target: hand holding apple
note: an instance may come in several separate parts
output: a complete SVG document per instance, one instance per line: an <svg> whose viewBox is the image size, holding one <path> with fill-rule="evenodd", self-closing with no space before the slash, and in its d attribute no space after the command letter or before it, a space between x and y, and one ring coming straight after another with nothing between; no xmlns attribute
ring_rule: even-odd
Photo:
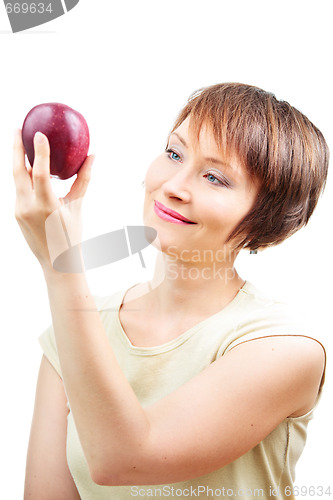
<svg viewBox="0 0 333 500"><path fill-rule="evenodd" d="M51 175L60 179L68 179L77 173L87 156L89 145L89 130L86 122L83 116L78 112L64 104L58 103L45 103L36 106L29 111L24 121L22 131L22 137L23 143L30 165L33 166L35 153L33 140L36 132L41 132L48 137L50 148L50 171Z"/></svg>
<svg viewBox="0 0 333 500"><path fill-rule="evenodd" d="M16 130L14 145L13 171L16 188L16 198L15 215L24 236L29 246L39 261L45 273L54 273L48 240L53 242L52 244L60 246L65 242L67 246L78 243L78 232L81 222L81 216L80 212L82 201L88 186L94 157L91 155L86 158L78 172L77 176L68 194L63 198L58 199L52 190L50 176L50 147L47 137L41 133L35 133L33 144L35 153L33 169L25 166L25 153L20 130ZM52 221L52 226L48 225L48 239L46 233L47 220ZM54 214L53 218L49 217Z"/></svg>

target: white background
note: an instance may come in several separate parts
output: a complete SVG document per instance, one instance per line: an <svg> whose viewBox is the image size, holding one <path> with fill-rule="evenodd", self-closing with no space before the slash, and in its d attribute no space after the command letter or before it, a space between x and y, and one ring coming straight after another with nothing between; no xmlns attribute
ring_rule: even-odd
<svg viewBox="0 0 333 500"><path fill-rule="evenodd" d="M36 378L41 354L37 339L50 320L45 284L37 262L27 246L14 219L15 194L11 171L12 139L14 127L20 127L27 112L36 104L53 101L63 102L80 111L87 119L91 133L91 152L96 153L93 177L84 205L85 230L87 237L110 231L128 224L141 224L143 192L141 185L150 162L163 150L166 136L178 111L192 91L200 87L223 81L236 81L258 85L299 108L321 129L332 149L332 10L330 1L270 0L235 1L215 0L121 1L113 2L81 0L77 7L64 16L45 25L22 33L11 34L4 7L0 4L1 102L0 110L1 172L1 321L0 338L1 424L0 428L1 458L1 498L8 500L21 498L23 493L25 458L32 412ZM244 254L239 257L239 272L260 288L299 307L315 323L314 334L326 344L329 361L324 396L309 427L308 443L298 465L296 481L298 485L330 486L333 495L331 448L333 443L331 417L332 405L331 330L332 292L332 171L326 191L308 226L282 245L255 256ZM148 270L141 270L138 256L88 273L93 293L103 294L148 278L153 267L152 257L148 250L143 252ZM53 181L56 191L64 195L69 182Z"/></svg>

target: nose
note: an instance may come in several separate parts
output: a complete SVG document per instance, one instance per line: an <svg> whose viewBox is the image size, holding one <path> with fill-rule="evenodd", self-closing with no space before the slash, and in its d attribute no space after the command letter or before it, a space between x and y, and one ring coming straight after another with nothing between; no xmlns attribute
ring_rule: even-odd
<svg viewBox="0 0 333 500"><path fill-rule="evenodd" d="M163 190L166 197L177 199L187 204L191 199L191 186L190 173L187 169L183 169L179 171L166 181L164 182L163 186Z"/></svg>

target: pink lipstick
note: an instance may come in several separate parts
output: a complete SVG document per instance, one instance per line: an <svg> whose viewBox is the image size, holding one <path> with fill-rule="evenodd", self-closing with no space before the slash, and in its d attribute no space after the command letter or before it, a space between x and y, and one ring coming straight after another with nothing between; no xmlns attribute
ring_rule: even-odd
<svg viewBox="0 0 333 500"><path fill-rule="evenodd" d="M155 200L154 201L154 210L157 215L162 219L166 221L171 222L178 224L196 224L196 223L188 219L182 215L175 211L168 208L161 203Z"/></svg>

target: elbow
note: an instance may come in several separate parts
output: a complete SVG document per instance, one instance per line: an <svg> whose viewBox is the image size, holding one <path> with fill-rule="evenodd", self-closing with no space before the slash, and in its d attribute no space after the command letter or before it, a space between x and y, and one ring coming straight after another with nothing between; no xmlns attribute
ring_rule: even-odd
<svg viewBox="0 0 333 500"><path fill-rule="evenodd" d="M119 463L120 462L114 463L114 460L108 461L105 460L101 461L88 461L89 471L91 480L96 484L102 486L120 486L121 477Z"/></svg>
<svg viewBox="0 0 333 500"><path fill-rule="evenodd" d="M91 478L94 483L100 486L126 486L135 485L139 481L140 483L140 475L143 471L141 466L133 464L123 463L118 459L116 464L114 460L113 460L106 463L95 464L89 468ZM138 464L141 461L137 460Z"/></svg>
<svg viewBox="0 0 333 500"><path fill-rule="evenodd" d="M128 486L140 484L150 484L146 482L151 476L151 472L155 469L156 461L156 455L148 444L141 441L135 447L132 442L130 445L121 444L116 453L114 448L111 450L102 449L97 451L95 448L95 453L90 455L90 460L87 458L91 480L96 484L102 486Z"/></svg>
<svg viewBox="0 0 333 500"><path fill-rule="evenodd" d="M109 471L106 475L102 470L95 469L97 470L91 470L90 472L90 476L92 480L96 485L103 486L118 486L122 485L118 474L117 473L113 473L113 471Z"/></svg>
<svg viewBox="0 0 333 500"><path fill-rule="evenodd" d="M116 471L113 466L106 470L104 467L89 467L91 480L97 485L102 486L118 486L122 485L120 476L118 471Z"/></svg>

